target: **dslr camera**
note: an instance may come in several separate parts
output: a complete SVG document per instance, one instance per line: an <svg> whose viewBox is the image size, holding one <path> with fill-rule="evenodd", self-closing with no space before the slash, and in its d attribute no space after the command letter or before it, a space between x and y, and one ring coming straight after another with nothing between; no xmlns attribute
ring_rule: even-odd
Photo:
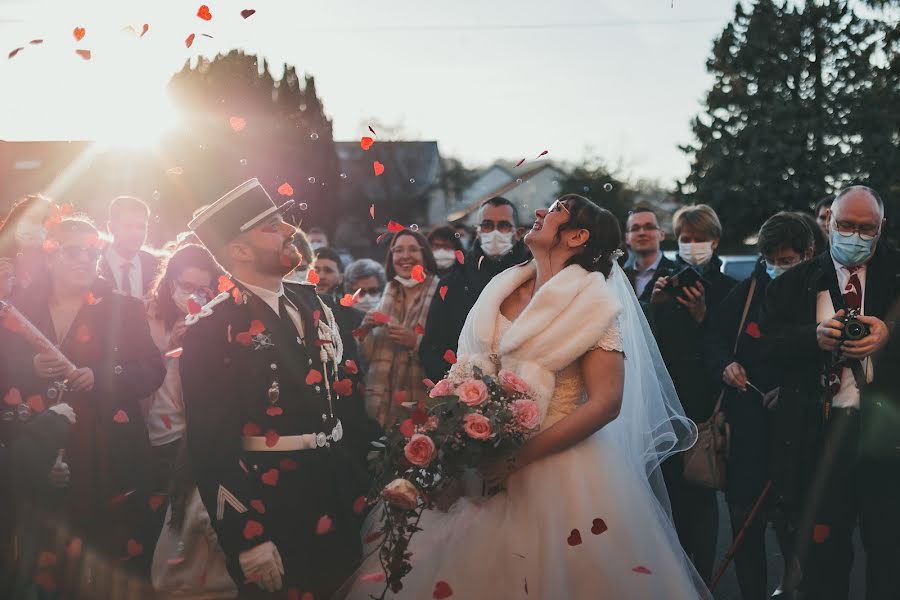
<svg viewBox="0 0 900 600"><path fill-rule="evenodd" d="M859 320L859 311L856 309L851 309L844 316L834 318L843 324L841 339L843 341L855 341L863 339L870 334L870 330L869 326Z"/></svg>

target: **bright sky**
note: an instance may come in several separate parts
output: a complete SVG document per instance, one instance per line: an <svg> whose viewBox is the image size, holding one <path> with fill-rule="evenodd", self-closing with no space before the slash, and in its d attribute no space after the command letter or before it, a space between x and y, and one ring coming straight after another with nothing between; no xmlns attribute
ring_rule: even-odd
<svg viewBox="0 0 900 600"><path fill-rule="evenodd" d="M689 162L676 145L691 141L689 125L711 81L704 68L713 40L734 13L732 0L673 0L628 0L457 0L450 2L411 0L247 0L207 1L213 17L208 23L195 15L203 0L0 0L0 139L152 139L162 127L177 126L162 90L167 80L190 57L239 47L265 56L278 70L285 61L314 76L338 140L358 139L370 119L401 126L418 139L436 139L444 156L456 156L472 167L502 159L534 158L545 148L553 160L578 161L592 150L612 164L622 163L631 176L659 179L664 185L686 174ZM139 32L145 22L150 27L143 39L121 30L130 24ZM75 48L92 50L90 62L75 55ZM72 30L84 26L85 38L76 43ZM197 35L190 50L183 42L190 32ZM25 48L9 61L5 55L21 45ZM241 9L257 9L246 21ZM44 39L43 45L28 45L31 39Z"/></svg>

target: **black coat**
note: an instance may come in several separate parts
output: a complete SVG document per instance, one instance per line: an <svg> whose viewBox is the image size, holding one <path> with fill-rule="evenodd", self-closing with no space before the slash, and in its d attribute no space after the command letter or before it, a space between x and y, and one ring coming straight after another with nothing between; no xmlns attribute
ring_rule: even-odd
<svg viewBox="0 0 900 600"><path fill-rule="evenodd" d="M148 252L143 250L138 251L139 260L141 264L142 286L143 295L148 296L151 286L157 275L161 261L153 255ZM98 263L98 271L101 277L108 281L114 286L117 280L112 271L105 254L102 254Z"/></svg>
<svg viewBox="0 0 900 600"><path fill-rule="evenodd" d="M772 479L780 502L795 506L802 502L819 456L823 420L821 375L830 355L819 348L816 338L816 305L819 292L838 288L837 276L831 256L827 252L786 272L769 286L762 319L762 354L785 369L780 399L776 410L772 435ZM864 296L864 314L881 318L889 327L891 334L888 344L873 358L874 380L862 390L860 404L861 418L860 453L862 457L893 465L894 474L900 461L900 421L896 416L900 410L900 340L897 328L900 294L900 253L881 243L867 266Z"/></svg>
<svg viewBox="0 0 900 600"><path fill-rule="evenodd" d="M330 416L325 383L335 391L331 365L324 373L314 320L316 313L324 319L313 285L284 283L285 297L300 309L306 339L301 341L290 319L282 320L267 304L249 292L244 291L245 304L229 299L215 307L212 314L189 328L184 341L180 367L187 418L188 451L197 486L225 554L229 571L239 586L246 580L239 566L239 554L266 541L273 541L285 564L285 587L301 587L319 597L329 597L352 572L361 552L359 516L353 512L354 500L368 490L359 455L368 440L360 444L366 419L358 392L358 377L342 363L338 381L349 379L349 396L333 393L334 419ZM242 449L242 436L272 433L282 436L332 432L339 418L344 438L327 446L302 450L250 452ZM238 335L249 330L254 319L266 327L257 339L268 338L268 343L244 345ZM317 536L317 524L325 515L334 523L331 532ZM271 404L269 390L275 380L280 385L276 403Z"/></svg>
<svg viewBox="0 0 900 600"><path fill-rule="evenodd" d="M444 377L451 365L443 359L447 350L457 351L459 338L467 316L485 287L493 277L508 268L526 261L530 258L530 252L521 240L517 242L509 253L497 260L486 257L477 241L466 256L464 265L456 264L451 272L442 278L438 289L430 307L423 338L420 345L419 356L427 377L436 382ZM446 286L445 297L440 297L441 289Z"/></svg>
<svg viewBox="0 0 900 600"><path fill-rule="evenodd" d="M752 275L734 287L710 316L705 334L704 358L707 372L713 384L724 390L723 409L732 431L728 465L728 481L726 492L729 502L748 507L753 504L768 479L768 464L760 458L768 451L768 437L772 412L763 406L761 395L749 387L746 393L725 384L722 377L726 366L736 361L744 367L749 382L766 393L780 385L781 369L766 362L762 353L759 321L767 287L772 281L765 271L765 263L761 260ZM737 353L733 353L735 338L753 278L756 278L756 286L740 336Z"/></svg>
<svg viewBox="0 0 900 600"><path fill-rule="evenodd" d="M676 271L676 263L663 255L660 259L659 265L650 280L647 284L638 300L645 303L649 302L652 292L654 286L659 277L674 274ZM632 288L636 290L636 278L637 272L634 266L630 266L624 269Z"/></svg>
<svg viewBox="0 0 900 600"><path fill-rule="evenodd" d="M737 282L720 272L721 261L714 255L701 274L705 280L706 312L704 322L698 323L690 314L687 309L673 298L662 304L645 304L657 343L687 416L698 423L707 420L711 414L719 392L719 386L705 369L703 354L703 337L711 316ZM676 271L688 265L679 256L676 261Z"/></svg>

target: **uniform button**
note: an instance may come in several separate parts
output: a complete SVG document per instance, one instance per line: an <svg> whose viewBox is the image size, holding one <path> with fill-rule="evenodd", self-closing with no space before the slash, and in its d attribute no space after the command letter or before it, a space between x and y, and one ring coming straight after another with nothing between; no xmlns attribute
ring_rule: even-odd
<svg viewBox="0 0 900 600"><path fill-rule="evenodd" d="M318 392L322 391L321 390L321 387L318 385L315 386L315 391Z"/></svg>
<svg viewBox="0 0 900 600"><path fill-rule="evenodd" d="M271 363L270 366L271 369L273 370L277 370L277 364L275 363Z"/></svg>
<svg viewBox="0 0 900 600"><path fill-rule="evenodd" d="M310 365L314 364L313 363L312 359L308 359L308 364Z"/></svg>
<svg viewBox="0 0 900 600"><path fill-rule="evenodd" d="M114 374L119 375L121 375L122 374L124 370L122 366L120 365L116 365L114 368Z"/></svg>

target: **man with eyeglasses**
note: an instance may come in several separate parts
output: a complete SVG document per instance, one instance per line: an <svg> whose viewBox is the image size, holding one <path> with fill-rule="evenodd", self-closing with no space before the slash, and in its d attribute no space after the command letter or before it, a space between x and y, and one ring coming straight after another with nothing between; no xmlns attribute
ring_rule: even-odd
<svg viewBox="0 0 900 600"><path fill-rule="evenodd" d="M518 210L512 202L505 198L498 196L485 201L479 209L478 230L476 241L466 255L463 264L456 264L450 272L442 278L438 291L432 302L426 325L426 330L420 346L420 357L427 376L434 381L440 380L451 366L444 358L447 350L456 351L459 337L468 314L484 288L493 277L506 269L529 259L530 253L521 240L524 230L519 219Z"/></svg>
<svg viewBox="0 0 900 600"><path fill-rule="evenodd" d="M830 250L788 271L770 283L762 323L762 355L786 371L775 416L772 473L776 502L795 532L796 568L785 575L785 587L800 585L808 598L827 599L848 598L853 557L852 534L858 520L866 556L866 598L891 599L900 597L900 510L900 368L900 349L896 330L900 304L900 253L880 241L886 223L883 203L876 190L863 186L852 186L838 193L829 212ZM859 314L857 324L844 320L850 310Z"/></svg>
<svg viewBox="0 0 900 600"><path fill-rule="evenodd" d="M629 278L639 300L649 302L651 293L656 279L656 274L672 272L676 264L664 256L659 245L665 238L665 233L658 224L657 215L648 207L639 207L630 213L626 222L626 243L635 256L634 264L625 269L626 274Z"/></svg>

